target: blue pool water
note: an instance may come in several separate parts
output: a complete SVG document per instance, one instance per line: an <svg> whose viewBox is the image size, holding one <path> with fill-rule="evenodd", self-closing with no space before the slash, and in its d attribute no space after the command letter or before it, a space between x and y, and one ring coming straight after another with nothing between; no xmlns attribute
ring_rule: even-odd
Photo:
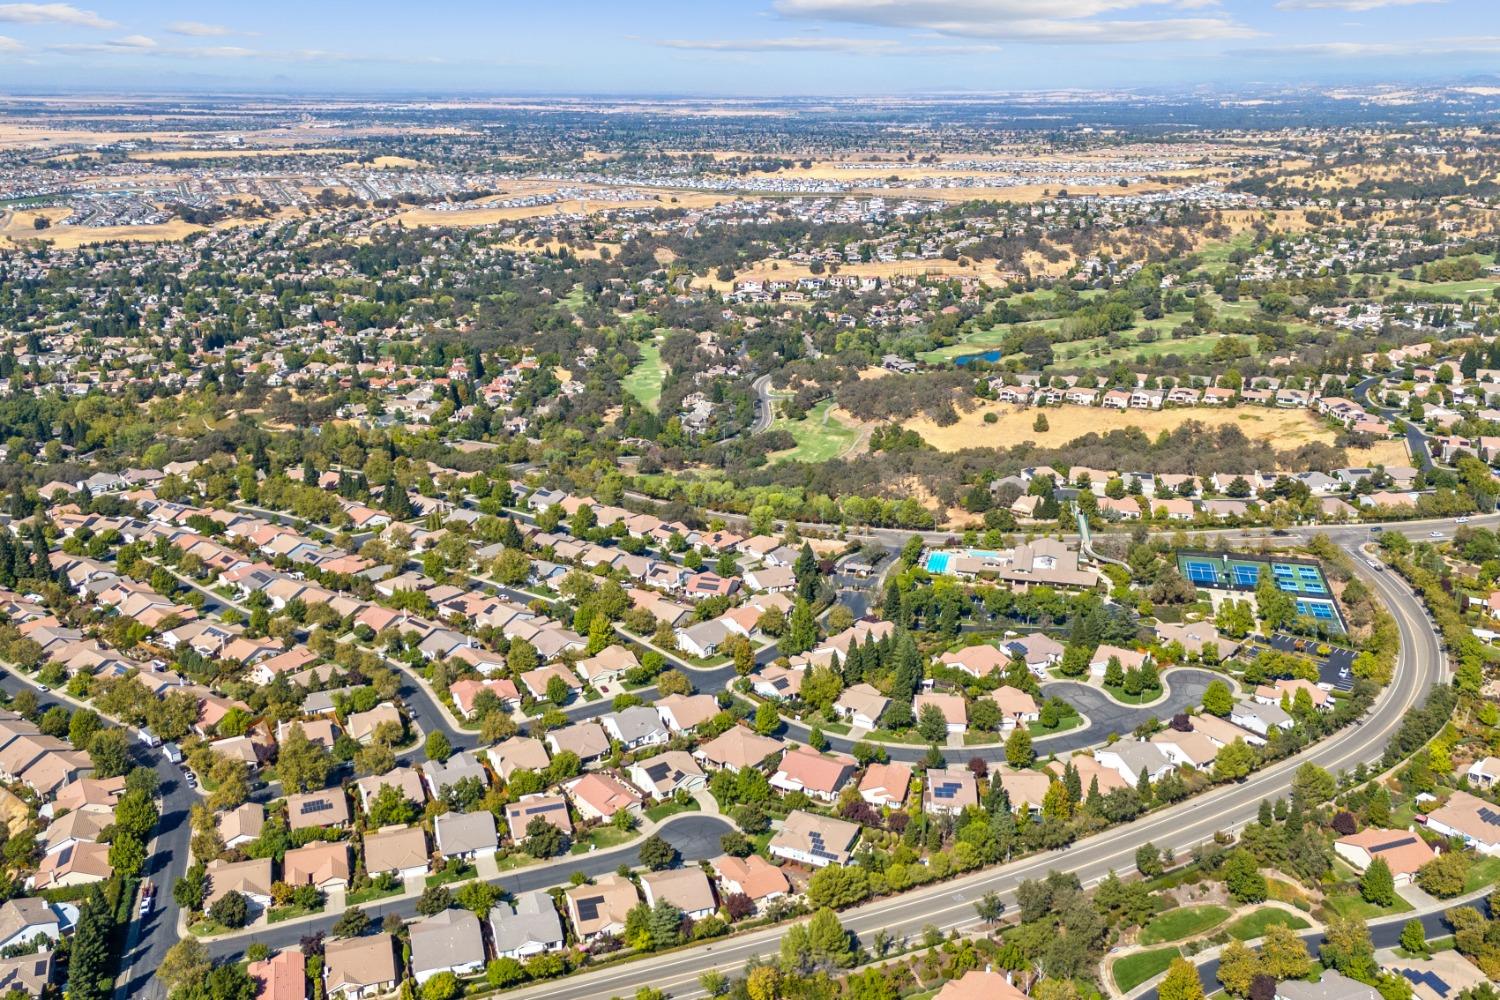
<svg viewBox="0 0 1500 1000"><path fill-rule="evenodd" d="M926 564L926 569L930 572L936 574L946 574L951 557L950 553L942 552L933 552L929 554Z"/></svg>

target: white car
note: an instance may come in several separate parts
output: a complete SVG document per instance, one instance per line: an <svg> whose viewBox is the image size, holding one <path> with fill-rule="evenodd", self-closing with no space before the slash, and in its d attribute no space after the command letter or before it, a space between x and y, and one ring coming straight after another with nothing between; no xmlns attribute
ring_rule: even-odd
<svg viewBox="0 0 1500 1000"><path fill-rule="evenodd" d="M1467 515L1456 517L1456 523L1463 524L1468 523L1470 519Z"/></svg>
<svg viewBox="0 0 1500 1000"><path fill-rule="evenodd" d="M1431 537L1436 538L1440 538L1444 537L1444 533L1439 530L1433 530L1429 533Z"/></svg>

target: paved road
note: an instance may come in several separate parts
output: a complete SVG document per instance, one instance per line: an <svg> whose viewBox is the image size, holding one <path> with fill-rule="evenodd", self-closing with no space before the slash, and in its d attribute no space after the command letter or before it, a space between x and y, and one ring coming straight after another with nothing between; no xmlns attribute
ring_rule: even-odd
<svg viewBox="0 0 1500 1000"><path fill-rule="evenodd" d="M512 894L567 884L573 872L582 872L593 877L616 871L622 863L637 868L640 864L638 842L623 847L586 854L564 856L550 863L504 873L492 882ZM679 851L683 864L691 864L721 855L720 837L734 828L730 822L718 816L688 813L670 817L657 831ZM254 934L208 943L209 952L215 959L238 958L252 941L266 944L273 950L297 944L302 937L330 930L342 914L332 913L314 921L273 925L258 929ZM416 916L416 897L371 904L362 908L376 924L392 912L408 920Z"/></svg>
<svg viewBox="0 0 1500 1000"><path fill-rule="evenodd" d="M1415 917L1409 913L1367 924L1375 949L1392 948L1398 946L1404 924ZM1451 930L1444 917L1445 910L1454 907L1445 907L1444 909L1423 914L1414 918L1420 920L1428 940L1449 935ZM1198 976L1209 994L1221 988L1216 978L1220 963L1218 958L1210 958L1197 965ZM1313 957L1319 956L1322 939L1321 931L1299 935ZM1488 917L1490 910L1488 895L1480 898L1456 904L1469 907ZM1158 987L1153 987L1141 994L1138 1000L1159 1000Z"/></svg>
<svg viewBox="0 0 1500 1000"><path fill-rule="evenodd" d="M1403 420L1405 436L1409 453L1419 468L1429 469L1434 465L1425 432L1418 426L1407 420ZM1368 409L1372 410L1388 420L1402 419L1402 415L1396 410L1370 401L1367 393L1387 376L1373 376L1363 380L1352 390L1353 398Z"/></svg>
<svg viewBox="0 0 1500 1000"><path fill-rule="evenodd" d="M158 886L157 904L153 912L143 920L135 910L127 931L116 995L119 999L142 997L148 1000L165 1000L166 992L154 975L177 936L178 909L172 897L171 887L185 872L189 861L188 852L189 810L199 796L184 783L182 772L163 758L160 752L135 742L136 730L128 730L132 739L130 754L134 764L154 768L159 780L159 805L161 815L143 874ZM33 681L13 673L0 674L0 689L13 696L22 690L32 690L43 710L57 705L74 712L80 705L56 693L41 692Z"/></svg>
<svg viewBox="0 0 1500 1000"><path fill-rule="evenodd" d="M754 420L748 430L748 434L759 434L769 430L773 420L773 409L771 396L769 391L771 376L767 374L759 377L753 382L751 387L755 398L759 403L759 407L756 411Z"/></svg>
<svg viewBox="0 0 1500 1000"><path fill-rule="evenodd" d="M1391 734L1432 685L1445 677L1445 667L1438 642L1415 595L1393 575L1359 570L1390 608L1402 637L1402 652L1394 678L1364 722L1246 779L1078 842L1058 854L1043 854L847 910L840 915L845 926L867 940L879 929L899 939L916 937L927 924L946 930L975 923L974 901L990 890L1013 902L1014 889L1024 879L1042 876L1051 868L1064 867L1076 873L1085 884L1093 884L1110 872L1131 870L1136 848L1147 841L1182 852L1212 838L1218 831L1235 830L1254 817L1260 800L1284 795L1292 772L1304 762L1314 762L1336 773L1379 759ZM785 928L773 928L720 942L711 949L695 948L520 989L515 994L528 1000L597 1000L633 994L641 985L653 985L680 1000L701 996L697 975L711 968L735 972L753 955L775 953Z"/></svg>

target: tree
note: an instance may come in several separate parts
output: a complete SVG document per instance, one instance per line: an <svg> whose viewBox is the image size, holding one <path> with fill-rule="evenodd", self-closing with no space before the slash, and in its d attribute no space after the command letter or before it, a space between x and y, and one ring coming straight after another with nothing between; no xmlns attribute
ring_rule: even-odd
<svg viewBox="0 0 1500 1000"><path fill-rule="evenodd" d="M92 760L96 778L106 778L124 775L130 767L128 738L123 730L118 728L106 728L94 733L87 748L89 755Z"/></svg>
<svg viewBox="0 0 1500 1000"><path fill-rule="evenodd" d="M678 857L678 852L673 846L658 834L652 834L643 841L639 850L640 861L644 865L654 871L669 868L675 863Z"/></svg>
<svg viewBox="0 0 1500 1000"><path fill-rule="evenodd" d="M1153 878L1162 874L1164 870L1161 850L1150 841L1138 848L1135 857L1136 866L1141 875L1147 878Z"/></svg>
<svg viewBox="0 0 1500 1000"><path fill-rule="evenodd" d="M108 855L109 863L115 874L124 878L133 878L143 870L147 856L146 846L142 838L132 833L117 830L109 847Z"/></svg>
<svg viewBox="0 0 1500 1000"><path fill-rule="evenodd" d="M1396 896L1392 873L1387 862L1382 857L1376 857L1371 862L1361 877L1359 884L1360 894L1364 901L1382 907L1395 906Z"/></svg>
<svg viewBox="0 0 1500 1000"><path fill-rule="evenodd" d="M852 905L865 899L870 893L868 876L864 869L857 867L843 867L830 865L819 869L809 879L807 892L808 900L813 906L836 908Z"/></svg>
<svg viewBox="0 0 1500 1000"><path fill-rule="evenodd" d="M1406 922L1403 926L1400 938L1400 945L1403 950L1412 955L1425 955L1428 951L1425 931L1420 920L1414 918Z"/></svg>
<svg viewBox="0 0 1500 1000"><path fill-rule="evenodd" d="M757 706L754 718L754 730L761 735L769 735L775 732L780 726L780 716L775 706L769 702L762 702Z"/></svg>
<svg viewBox="0 0 1500 1000"><path fill-rule="evenodd" d="M814 962L823 968L848 968L854 964L855 956L851 935L846 931L833 911L828 908L822 908L815 913L807 925L807 934L809 950Z"/></svg>
<svg viewBox="0 0 1500 1000"><path fill-rule="evenodd" d="M1233 699L1229 688L1223 681L1215 679L1206 688L1203 697L1203 707L1205 711L1222 718L1229 715L1233 706Z"/></svg>
<svg viewBox="0 0 1500 1000"><path fill-rule="evenodd" d="M974 905L976 913L983 922L994 923L999 920L1004 911L1004 905L996 891L987 892Z"/></svg>
<svg viewBox="0 0 1500 1000"><path fill-rule="evenodd" d="M460 984L455 974L450 971L442 971L431 977L422 985L421 992L422 1000L452 1000L460 995L462 991Z"/></svg>
<svg viewBox="0 0 1500 1000"><path fill-rule="evenodd" d="M211 904L207 914L210 919L224 927L233 929L245 926L249 920L249 909L247 897L237 891L231 890Z"/></svg>
<svg viewBox="0 0 1500 1000"><path fill-rule="evenodd" d="M1026 727L1017 726L1005 743L1006 761L1014 768L1027 768L1031 766L1035 757L1030 734Z"/></svg>
<svg viewBox="0 0 1500 1000"><path fill-rule="evenodd" d="M369 916L362 910L355 908L345 910L331 930L332 935L339 938L351 938L360 936L367 932L371 923Z"/></svg>
<svg viewBox="0 0 1500 1000"><path fill-rule="evenodd" d="M281 742L277 760L276 773L286 791L294 793L302 793L323 787L333 764L332 757L318 744L308 738L301 724L294 722L289 728L287 735Z"/></svg>
<svg viewBox="0 0 1500 1000"><path fill-rule="evenodd" d="M1237 738L1221 749L1214 761L1213 776L1216 781L1240 780L1249 774L1256 760L1256 751L1241 738Z"/></svg>
<svg viewBox="0 0 1500 1000"><path fill-rule="evenodd" d="M402 825L412 822L418 814L418 807L404 796L399 787L393 784L381 784L369 804L368 815L371 826L377 829L381 827L393 825Z"/></svg>
<svg viewBox="0 0 1500 1000"><path fill-rule="evenodd" d="M1335 915L1327 922L1324 941L1320 950L1322 963L1353 979L1368 983L1374 983L1379 972L1379 968L1374 956L1374 947L1366 924L1357 918Z"/></svg>
<svg viewBox="0 0 1500 1000"><path fill-rule="evenodd" d="M1336 781L1328 771L1309 761L1298 768L1292 780L1292 794L1305 806L1317 804L1332 798L1337 789Z"/></svg>
<svg viewBox="0 0 1500 1000"><path fill-rule="evenodd" d="M451 892L445 885L427 886L419 898L416 908L419 915L426 916L433 916L450 908L453 902Z"/></svg>
<svg viewBox="0 0 1500 1000"><path fill-rule="evenodd" d="M514 958L504 957L490 961L486 968L486 979L489 986L500 989L515 985L525 980L526 972L521 962Z"/></svg>
<svg viewBox="0 0 1500 1000"><path fill-rule="evenodd" d="M111 938L115 927L112 911L99 884L90 887L88 898L82 907L71 944L67 991L71 1000L107 1000L114 992L114 963L111 945Z"/></svg>
<svg viewBox="0 0 1500 1000"><path fill-rule="evenodd" d="M1258 967L1256 957L1244 942L1237 939L1231 939L1220 952L1217 979L1229 994L1239 997L1247 997Z"/></svg>
<svg viewBox="0 0 1500 1000"><path fill-rule="evenodd" d="M1165 976L1158 989L1159 1000L1203 1000L1205 995L1195 967L1185 959L1180 957L1172 960Z"/></svg>
<svg viewBox="0 0 1500 1000"><path fill-rule="evenodd" d="M443 731L435 729L426 737L424 750L428 759L440 762L446 761L452 754L451 742Z"/></svg>
<svg viewBox="0 0 1500 1000"><path fill-rule="evenodd" d="M186 936L179 939L166 953L156 973L169 992L205 978L212 967L212 963L206 948L197 937Z"/></svg>
<svg viewBox="0 0 1500 1000"><path fill-rule="evenodd" d="M934 704L927 704L922 707L918 717L917 729L923 740L931 744L940 744L946 741L948 733L948 725L946 717L940 708Z"/></svg>
<svg viewBox="0 0 1500 1000"><path fill-rule="evenodd" d="M1254 856L1245 848L1238 848L1230 853L1224 864L1223 871L1226 888L1237 901L1244 903L1254 903L1263 902L1267 897L1268 889L1265 877L1261 872Z"/></svg>
<svg viewBox="0 0 1500 1000"><path fill-rule="evenodd" d="M195 864L190 866L182 877L177 880L173 887L173 898L179 907L194 912L201 909L207 890L206 870L202 864Z"/></svg>
<svg viewBox="0 0 1500 1000"><path fill-rule="evenodd" d="M568 840L563 832L543 817L538 816L532 818L525 829L526 836L522 846L526 853L534 858L542 859L557 856L567 849Z"/></svg>
<svg viewBox="0 0 1500 1000"><path fill-rule="evenodd" d="M1439 898L1450 898L1463 892L1469 866L1468 856L1465 852L1451 850L1443 853L1425 864L1418 870L1416 879L1419 887L1430 894Z"/></svg>
<svg viewBox="0 0 1500 1000"><path fill-rule="evenodd" d="M1312 967L1312 960L1304 943L1291 928L1278 924L1267 928L1261 948L1261 972L1279 981L1304 978Z"/></svg>

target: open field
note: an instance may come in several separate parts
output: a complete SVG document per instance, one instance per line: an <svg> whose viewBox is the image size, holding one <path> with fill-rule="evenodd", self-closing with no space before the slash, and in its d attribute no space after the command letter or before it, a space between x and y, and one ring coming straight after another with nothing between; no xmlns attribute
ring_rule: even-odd
<svg viewBox="0 0 1500 1000"><path fill-rule="evenodd" d="M640 343L642 359L625 378L623 383L626 390L651 411L656 412L660 398L662 386L667 370L661 359L659 340Z"/></svg>
<svg viewBox="0 0 1500 1000"><path fill-rule="evenodd" d="M779 416L773 422L772 429L788 431L797 442L797 447L770 455L772 461L797 461L815 463L826 461L852 452L864 436L861 428L849 422L849 415L835 409L832 400L825 400L809 410L807 416L800 420L791 421Z"/></svg>
<svg viewBox="0 0 1500 1000"><path fill-rule="evenodd" d="M846 264L839 267L837 274L888 280L899 277L937 276L942 278L975 277L986 284L1001 287L1007 283L995 272L995 261L973 261L966 267L955 261L932 259L933 260L879 261ZM736 282L751 280L767 281L774 280L796 281L801 278L814 276L806 264L783 261L762 261L736 273L732 280L699 279L694 282L695 287L710 287L722 293L731 292ZM820 277L828 277L826 270Z"/></svg>
<svg viewBox="0 0 1500 1000"><path fill-rule="evenodd" d="M56 220L66 217L71 211L66 208L48 208L35 211L17 212L6 218L0 229L0 245L16 246L29 241L45 242L63 250L91 244L124 240L146 242L161 242L179 240L195 233L205 231L204 227L195 225L176 219L158 225L140 226L94 227L58 225ZM36 229L33 221L40 214L53 220L53 225L43 230Z"/></svg>
<svg viewBox="0 0 1500 1000"><path fill-rule="evenodd" d="M1011 404L993 402L962 415L957 423L943 428L925 416L908 420L903 424L940 451L954 451L972 447L1010 447L1027 440L1045 447L1061 446L1091 432L1101 433L1134 427L1152 437L1194 421L1211 428L1228 425L1239 426L1249 438L1268 441L1284 451L1314 441L1332 444L1336 433L1308 410L1247 407L1220 409L1205 407L1123 411L1096 407L1064 406L1043 408L1021 408ZM1350 461L1364 462L1380 460L1383 465L1407 464L1403 442L1390 440L1370 449L1349 449ZM1040 432L1032 429L1037 416L1045 414L1049 429ZM984 422L987 412L998 416L994 423Z"/></svg>

